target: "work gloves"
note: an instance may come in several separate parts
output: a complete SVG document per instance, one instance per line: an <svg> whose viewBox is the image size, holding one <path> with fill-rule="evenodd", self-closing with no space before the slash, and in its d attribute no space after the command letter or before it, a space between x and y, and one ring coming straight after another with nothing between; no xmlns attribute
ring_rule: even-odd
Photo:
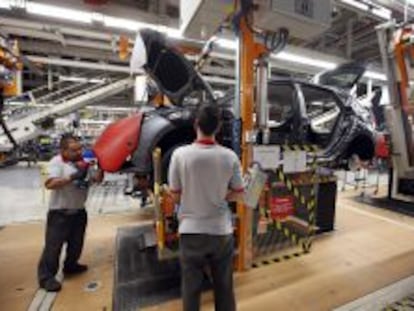
<svg viewBox="0 0 414 311"><path fill-rule="evenodd" d="M70 178L75 185L76 186L81 189L86 189L88 186L88 182L87 178L88 176L89 164L83 161L79 161L74 163L75 166L77 170L72 175L71 173Z"/></svg>

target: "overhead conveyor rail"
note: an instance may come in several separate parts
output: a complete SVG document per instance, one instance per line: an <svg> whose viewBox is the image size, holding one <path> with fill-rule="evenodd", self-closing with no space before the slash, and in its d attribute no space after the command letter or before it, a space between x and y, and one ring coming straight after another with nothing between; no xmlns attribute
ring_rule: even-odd
<svg viewBox="0 0 414 311"><path fill-rule="evenodd" d="M15 115L5 122L18 145L33 138L37 135L38 129L37 125L48 118L63 116L80 108L116 94L126 90L133 86L133 80L129 77L113 81L108 80L101 83L96 83L92 84L88 83L73 85L43 96L40 98L36 99L36 104L34 109L24 113ZM4 133L0 133L0 151L6 151L11 150L13 146L10 141Z"/></svg>
<svg viewBox="0 0 414 311"><path fill-rule="evenodd" d="M62 101L66 101L71 98L74 97L83 92L97 88L113 82L114 80L104 76L91 78L83 77L76 81L66 80L61 80L54 82L49 85L45 85L35 89L31 90L13 98L9 98L7 101L8 105L5 109L4 113L8 121L21 119L22 118L29 114L37 113L44 109L57 104Z"/></svg>

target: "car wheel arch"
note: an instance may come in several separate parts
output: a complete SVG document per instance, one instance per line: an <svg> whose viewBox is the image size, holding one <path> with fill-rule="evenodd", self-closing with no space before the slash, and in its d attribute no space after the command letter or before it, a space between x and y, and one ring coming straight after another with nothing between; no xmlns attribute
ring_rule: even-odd
<svg viewBox="0 0 414 311"><path fill-rule="evenodd" d="M182 127L176 128L169 132L164 135L156 144L154 148L159 147L161 150L161 157L162 177L162 181L165 182L167 181L167 175L169 164L170 159L172 154L174 150L181 146L191 143L195 138L195 133L193 127L186 126Z"/></svg>
<svg viewBox="0 0 414 311"><path fill-rule="evenodd" d="M351 139L347 149L346 156L346 158L349 159L355 154L356 155L363 161L368 161L372 159L375 155L375 143L372 138L368 135L364 134L360 134Z"/></svg>

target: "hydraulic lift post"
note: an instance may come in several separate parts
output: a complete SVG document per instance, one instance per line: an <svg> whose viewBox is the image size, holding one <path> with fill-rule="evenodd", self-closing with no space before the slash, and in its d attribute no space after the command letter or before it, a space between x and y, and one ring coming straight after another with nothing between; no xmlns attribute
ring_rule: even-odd
<svg viewBox="0 0 414 311"><path fill-rule="evenodd" d="M385 114L391 139L392 147L392 161L393 167L390 177L389 198L396 199L408 202L413 202L414 198L414 128L413 120L410 121L410 116L414 120L414 106L412 101L409 97L410 85L410 74L412 75L413 67L414 45L414 25L409 23L405 24L397 25L393 22L389 22L376 27L383 64L387 76L388 88L390 99L390 105L386 107Z"/></svg>
<svg viewBox="0 0 414 311"><path fill-rule="evenodd" d="M242 126L241 144L242 160L242 165L243 173L247 173L246 172L253 159L252 152L252 140L254 133L254 126L253 117L255 105L255 87L254 83L255 79L254 64L255 60L262 55L266 51L263 45L255 43L253 33L246 23L246 19L241 17L240 22L238 63L240 76L238 77L240 80L240 107ZM253 257L252 248L252 227L253 211L242 203L238 203L237 208L237 214L239 222L238 235L238 255L236 265L237 271L243 271L251 267Z"/></svg>

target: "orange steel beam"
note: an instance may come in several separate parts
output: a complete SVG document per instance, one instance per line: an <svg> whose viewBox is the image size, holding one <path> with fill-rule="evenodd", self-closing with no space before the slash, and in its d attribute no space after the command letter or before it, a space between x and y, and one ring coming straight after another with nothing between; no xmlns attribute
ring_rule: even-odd
<svg viewBox="0 0 414 311"><path fill-rule="evenodd" d="M247 133L250 133L253 129L254 93L254 68L253 64L256 54L256 46L254 42L254 36L245 23L245 19L241 19L240 30L240 62L239 60L241 85L240 96L242 127L242 144L241 148L242 154L242 165L243 171L245 173L252 160L252 148L247 140ZM238 240L239 251L235 268L239 271L243 271L247 269L251 266L252 260L252 210L248 208L242 203L238 203L237 208L237 212L239 221Z"/></svg>
<svg viewBox="0 0 414 311"><path fill-rule="evenodd" d="M240 24L239 45L240 51L239 55L240 77L241 82L240 97L240 107L242 123L242 143L241 147L242 157L242 164L243 172L246 172L253 159L252 152L252 145L247 141L248 136L254 128L253 117L255 105L254 96L255 82L254 61L258 58L269 53L265 46L254 42L254 35L246 23L246 19L241 18ZM241 271L251 268L253 258L252 235L252 225L253 213L251 209L247 207L242 203L238 203L237 208L237 212L239 220L238 241L239 252L236 263L236 270Z"/></svg>
<svg viewBox="0 0 414 311"><path fill-rule="evenodd" d="M398 85L399 90L401 105L403 111L408 112L410 105L409 100L407 94L407 90L409 87L409 83L410 77L407 68L407 63L406 56L414 58L414 47L410 43L406 43L404 40L400 39L395 45L394 53L395 57L395 60L397 64L399 82Z"/></svg>

